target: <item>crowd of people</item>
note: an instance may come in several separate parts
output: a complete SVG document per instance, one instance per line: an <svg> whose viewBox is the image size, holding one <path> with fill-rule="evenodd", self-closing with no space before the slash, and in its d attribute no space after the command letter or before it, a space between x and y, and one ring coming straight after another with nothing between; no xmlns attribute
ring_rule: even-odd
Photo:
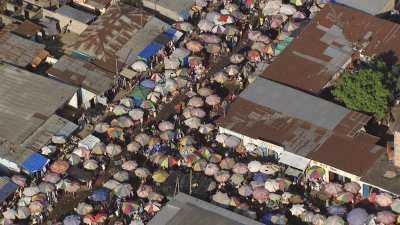
<svg viewBox="0 0 400 225"><path fill-rule="evenodd" d="M182 40L170 43L148 61L137 61L131 66L139 75L131 80L121 80L108 97L113 98L122 86L131 89L129 95L111 102L97 119L81 118L81 124L93 122L94 130L85 142L74 136L68 139L53 137L53 143L42 149L42 153L53 159L46 171L28 179L21 175L15 175L11 178L19 187L18 193L3 209L4 224L130 224L135 225L146 224L172 196L182 191L267 224L303 224L326 225L347 224L356 225L381 223L386 224L395 224L400 210L400 201L387 194L372 195L369 200L361 199L359 194L361 187L356 183L323 183L324 170L317 167L309 168L303 176L289 176L284 173L286 166L280 164L263 149L251 144L244 145L240 139L234 136L219 133L215 122L224 118L231 102L250 83L254 81L256 72L275 58L292 39L292 33L317 12L319 6L309 1L295 1L291 4L284 4L280 1L215 1L197 0L189 20L175 24L175 28L185 33ZM68 196L77 200L74 211L65 211L54 219L53 213L63 196ZM80 192L90 192L81 199Z"/></svg>

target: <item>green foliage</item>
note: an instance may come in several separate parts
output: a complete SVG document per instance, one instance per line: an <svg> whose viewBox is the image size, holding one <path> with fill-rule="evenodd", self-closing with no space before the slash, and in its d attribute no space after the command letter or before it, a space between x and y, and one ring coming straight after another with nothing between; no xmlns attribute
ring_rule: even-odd
<svg viewBox="0 0 400 225"><path fill-rule="evenodd" d="M376 61L354 73L345 72L334 88L332 92L335 97L342 102L349 108L353 110L374 114L377 119L383 119L388 110L389 106L394 94L398 88L397 78L387 67L383 61Z"/></svg>

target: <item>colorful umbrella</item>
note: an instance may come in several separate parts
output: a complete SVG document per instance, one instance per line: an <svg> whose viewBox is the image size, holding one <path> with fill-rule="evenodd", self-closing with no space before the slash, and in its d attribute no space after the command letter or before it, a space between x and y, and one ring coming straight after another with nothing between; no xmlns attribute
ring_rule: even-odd
<svg viewBox="0 0 400 225"><path fill-rule="evenodd" d="M197 151L203 158L208 159L211 157L211 152L209 148L205 146L202 147Z"/></svg>
<svg viewBox="0 0 400 225"><path fill-rule="evenodd" d="M245 57L241 54L233 54L230 58L230 62L234 64L238 64L242 63L245 59Z"/></svg>
<svg viewBox="0 0 400 225"><path fill-rule="evenodd" d="M310 179L321 179L325 174L325 170L322 168L317 166L313 166L313 167L308 168L306 172L307 177Z"/></svg>
<svg viewBox="0 0 400 225"><path fill-rule="evenodd" d="M128 202L123 202L121 208L122 212L126 215L130 215L134 212L138 210L140 207L139 203L135 201L130 201Z"/></svg>
<svg viewBox="0 0 400 225"><path fill-rule="evenodd" d="M338 203L345 204L343 203L348 203L352 202L354 197L352 193L348 192L345 192L338 194L336 198L336 200Z"/></svg>
<svg viewBox="0 0 400 225"><path fill-rule="evenodd" d="M217 182L222 183L224 183L228 181L230 177L230 175L229 171L224 170L220 170L218 171L214 174L214 178Z"/></svg>
<svg viewBox="0 0 400 225"><path fill-rule="evenodd" d="M68 170L69 166L68 162L66 162L68 161L58 160L56 161L52 164L50 166L50 170L55 173L62 174L66 172Z"/></svg>
<svg viewBox="0 0 400 225"><path fill-rule="evenodd" d="M345 190L354 194L356 194L361 190L361 186L358 183L354 182L348 182L350 183L346 183L344 186L344 188Z"/></svg>
<svg viewBox="0 0 400 225"><path fill-rule="evenodd" d="M200 52L203 48L204 47L200 42L196 41L190 41L186 43L186 45L187 49L188 49L193 52Z"/></svg>
<svg viewBox="0 0 400 225"><path fill-rule="evenodd" d="M156 183L164 183L167 179L169 175L165 170L157 170L157 171L153 173L152 178Z"/></svg>
<svg viewBox="0 0 400 225"><path fill-rule="evenodd" d="M222 168L220 169L227 170L231 170L235 164L236 163L234 159L232 158L227 157L227 158L222 159L219 165Z"/></svg>
<svg viewBox="0 0 400 225"><path fill-rule="evenodd" d="M339 216L345 215L347 211L345 207L341 205L333 205L329 207L328 208L327 210L329 214L334 215L341 215Z"/></svg>
<svg viewBox="0 0 400 225"><path fill-rule="evenodd" d="M144 209L147 213L152 214L159 211L161 207L162 206L158 203L150 201L151 202L146 203L145 207L144 208Z"/></svg>
<svg viewBox="0 0 400 225"><path fill-rule="evenodd" d="M218 95L214 94L213 95L207 96L205 101L206 101L207 104L211 106L214 106L219 104L221 100L221 99Z"/></svg>
<svg viewBox="0 0 400 225"><path fill-rule="evenodd" d="M364 225L368 220L368 214L366 210L362 208L355 208L348 213L346 218L349 225Z"/></svg>
<svg viewBox="0 0 400 225"><path fill-rule="evenodd" d="M20 187L24 187L26 184L26 178L24 176L20 175L14 175L11 177L11 181L12 181Z"/></svg>
<svg viewBox="0 0 400 225"><path fill-rule="evenodd" d="M80 202L77 207L76 209L76 213L83 216L88 214L92 212L93 210L93 206L89 204L82 202Z"/></svg>
<svg viewBox="0 0 400 225"><path fill-rule="evenodd" d="M249 171L248 170L247 164L239 162L237 163L233 166L232 171L235 173L241 174L245 174Z"/></svg>
<svg viewBox="0 0 400 225"><path fill-rule="evenodd" d="M251 194L252 196L253 191L252 187L249 185L243 185L239 187L238 191L239 195L246 197L250 196Z"/></svg>
<svg viewBox="0 0 400 225"><path fill-rule="evenodd" d="M343 186L341 184L335 183L329 183L324 186L324 191L328 194L332 196L336 196L340 193L343 192Z"/></svg>
<svg viewBox="0 0 400 225"><path fill-rule="evenodd" d="M199 128L201 124L201 120L199 118L195 117L191 117L191 118L185 120L184 123L184 124L190 128L194 129L198 129Z"/></svg>
<svg viewBox="0 0 400 225"><path fill-rule="evenodd" d="M128 109L125 107L121 105L116 106L113 110L113 112L116 116L120 116L128 113Z"/></svg>
<svg viewBox="0 0 400 225"><path fill-rule="evenodd" d="M93 201L98 202L108 201L107 200L109 196L109 191L107 189L101 188L96 190L90 195L90 199Z"/></svg>
<svg viewBox="0 0 400 225"><path fill-rule="evenodd" d="M252 194L254 199L259 200L257 201L263 202L267 200L268 200L269 196L268 198L269 194L268 191L263 187L257 187L253 189L253 193Z"/></svg>
<svg viewBox="0 0 400 225"><path fill-rule="evenodd" d="M210 155L209 162L214 163L218 163L222 160L222 156L220 154L216 153L213 153Z"/></svg>
<svg viewBox="0 0 400 225"><path fill-rule="evenodd" d="M181 23L176 23L175 26L176 29L186 32L189 32L193 30L195 28L188 22L179 22Z"/></svg>
<svg viewBox="0 0 400 225"><path fill-rule="evenodd" d="M254 62L256 62L260 60L260 53L256 50L250 50L249 52L248 50L247 56L249 60L249 61Z"/></svg>
<svg viewBox="0 0 400 225"><path fill-rule="evenodd" d="M30 203L29 208L31 212L31 214L38 214L42 212L43 212L43 210L44 208L42 203L38 201L34 201Z"/></svg>
<svg viewBox="0 0 400 225"><path fill-rule="evenodd" d="M115 139L119 139L121 138L123 134L123 130L120 128L109 128L107 131L107 135L111 138Z"/></svg>
<svg viewBox="0 0 400 225"><path fill-rule="evenodd" d="M203 19L199 21L197 25L200 30L203 31L207 32L211 31L214 25L215 24L211 21L206 19ZM188 49L190 50L189 47Z"/></svg>
<svg viewBox="0 0 400 225"><path fill-rule="evenodd" d="M379 206L386 207L390 206L392 204L393 200L393 199L389 194L383 193L376 196L376 202Z"/></svg>
<svg viewBox="0 0 400 225"><path fill-rule="evenodd" d="M385 210L377 213L376 221L383 224L395 224L397 217L395 214L389 211Z"/></svg>
<svg viewBox="0 0 400 225"><path fill-rule="evenodd" d="M147 198L150 192L154 191L153 190L152 186L148 185L142 185L144 184L140 185L136 193L137 193L138 197L143 198Z"/></svg>
<svg viewBox="0 0 400 225"><path fill-rule="evenodd" d="M182 146L187 146L192 145L196 143L194 138L191 136L185 136L180 140L179 144Z"/></svg>

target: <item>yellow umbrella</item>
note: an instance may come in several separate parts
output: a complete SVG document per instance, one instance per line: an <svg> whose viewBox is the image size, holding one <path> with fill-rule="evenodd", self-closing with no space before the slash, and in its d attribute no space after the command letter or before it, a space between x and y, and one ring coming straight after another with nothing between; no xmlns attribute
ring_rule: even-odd
<svg viewBox="0 0 400 225"><path fill-rule="evenodd" d="M156 170L158 171L154 172L152 177L155 182L158 183L164 183L167 179L169 175L165 170Z"/></svg>

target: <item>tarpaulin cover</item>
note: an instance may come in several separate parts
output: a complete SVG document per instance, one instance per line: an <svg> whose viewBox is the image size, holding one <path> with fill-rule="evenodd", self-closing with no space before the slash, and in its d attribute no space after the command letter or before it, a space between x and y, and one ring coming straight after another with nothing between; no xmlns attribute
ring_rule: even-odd
<svg viewBox="0 0 400 225"><path fill-rule="evenodd" d="M148 60L154 55L161 49L163 48L163 45L161 45L157 43L152 42L143 49L138 55L138 57L142 59L147 61Z"/></svg>
<svg viewBox="0 0 400 225"><path fill-rule="evenodd" d="M18 186L16 184L9 180L9 181L4 184L4 185L0 187L0 203L7 199L10 195L11 194L15 192Z"/></svg>
<svg viewBox="0 0 400 225"><path fill-rule="evenodd" d="M174 28L168 28L165 32L164 30L164 34L168 36L174 41L176 41L180 39L183 35L183 33L179 31Z"/></svg>
<svg viewBox="0 0 400 225"><path fill-rule="evenodd" d="M23 162L21 166L22 168L30 173L32 173L40 171L49 163L49 159L42 155L38 153L34 152Z"/></svg>

